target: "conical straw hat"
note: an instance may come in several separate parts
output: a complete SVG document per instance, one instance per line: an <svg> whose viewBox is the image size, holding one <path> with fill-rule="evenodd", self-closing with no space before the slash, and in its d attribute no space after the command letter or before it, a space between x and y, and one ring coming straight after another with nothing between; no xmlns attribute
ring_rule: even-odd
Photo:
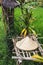
<svg viewBox="0 0 43 65"><path fill-rule="evenodd" d="M32 39L27 36L26 38L25 36L25 38L21 40L16 43L16 47L21 50L28 51L34 50L39 47L38 46L37 42L32 40Z"/></svg>

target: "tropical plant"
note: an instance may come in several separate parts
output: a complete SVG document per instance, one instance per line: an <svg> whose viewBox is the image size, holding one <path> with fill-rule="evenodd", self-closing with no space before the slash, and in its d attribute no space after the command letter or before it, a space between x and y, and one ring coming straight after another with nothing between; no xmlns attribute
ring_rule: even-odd
<svg viewBox="0 0 43 65"><path fill-rule="evenodd" d="M29 28L30 23L30 19L32 19L32 10L30 10L34 8L32 6L24 7L22 6L24 5L21 5L22 9L21 7L22 15L23 15L22 18L23 19L26 26L23 30L22 29L21 35L24 34L24 38L29 32L29 29L36 37L36 32L32 29L31 28L30 26Z"/></svg>

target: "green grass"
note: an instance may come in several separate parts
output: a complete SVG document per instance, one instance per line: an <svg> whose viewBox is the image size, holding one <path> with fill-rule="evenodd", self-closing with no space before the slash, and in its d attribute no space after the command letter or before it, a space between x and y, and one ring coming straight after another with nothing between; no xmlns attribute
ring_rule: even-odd
<svg viewBox="0 0 43 65"><path fill-rule="evenodd" d="M7 56L7 51L9 50L7 49L7 44L5 39L6 36L5 35L4 25L2 19L0 19L0 65L14 65L15 64L14 61L12 59L8 60L8 58L5 57ZM40 33L42 37L43 36L43 8L38 7L35 10L33 10L33 15L36 19L35 21L31 23L31 26L33 25L34 26L34 28L37 33ZM17 35L19 33L19 31L23 30L20 27L24 26L24 24L23 21L20 20L20 17L22 14L21 14L21 10L17 8L15 9L15 12L14 15L15 15L15 19L17 20L15 22L14 25L16 26L15 29L17 31ZM28 62L28 65L35 65L33 62L29 62L27 61L27 63L23 63L23 65L27 65ZM0 17L2 15L2 10L0 6ZM43 43L43 40L41 40L41 43ZM7 61L8 61L8 64L7 64ZM3 18L1 17L1 18ZM17 22L17 21L19 21ZM15 24L16 23L16 24ZM19 29L18 29L19 28ZM37 64L36 65L37 65ZM39 64L38 65L39 65Z"/></svg>
<svg viewBox="0 0 43 65"><path fill-rule="evenodd" d="M43 13L43 8L37 7L33 12L33 17L37 18L36 19L32 24L34 27L38 35L39 33L41 37L42 35L43 37L43 15L42 11ZM41 40L42 42L43 44L43 40Z"/></svg>
<svg viewBox="0 0 43 65"><path fill-rule="evenodd" d="M43 15L42 11L43 13L43 8L37 8L33 11L33 15L36 19L32 24L34 25L37 32L43 34Z"/></svg>
<svg viewBox="0 0 43 65"><path fill-rule="evenodd" d="M5 58L6 54L6 42L4 40L5 36L4 27L1 17L2 13L2 9L0 7L0 65L3 65L4 63Z"/></svg>

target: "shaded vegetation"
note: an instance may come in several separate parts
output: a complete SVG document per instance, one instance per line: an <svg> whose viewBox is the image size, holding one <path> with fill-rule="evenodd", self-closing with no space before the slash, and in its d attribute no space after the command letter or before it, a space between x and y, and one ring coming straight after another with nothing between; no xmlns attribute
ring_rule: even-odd
<svg viewBox="0 0 43 65"><path fill-rule="evenodd" d="M0 65L15 65L17 63L15 61L10 58L9 57L9 53L7 52L9 52L6 41L6 36L3 22L1 15L2 15L2 11L0 7ZM38 7L34 10L33 11L33 17L35 17L34 23L33 21L30 26L34 26L33 30L34 28L35 30L38 34L42 34L39 36L43 36L43 8ZM14 21L15 19L14 24L15 31L14 34L16 31L16 34L20 34L21 31L25 26L24 22L20 19L20 17L22 14L20 8L16 8L15 11L14 15L15 15ZM23 65L28 65L26 64L31 65L42 65L39 63L32 62L30 61L23 61ZM43 40L40 40L41 43L43 43Z"/></svg>

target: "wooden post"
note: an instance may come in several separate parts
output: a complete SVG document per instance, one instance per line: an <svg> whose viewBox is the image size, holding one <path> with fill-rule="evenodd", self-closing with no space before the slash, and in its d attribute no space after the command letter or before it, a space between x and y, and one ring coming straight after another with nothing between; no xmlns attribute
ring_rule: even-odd
<svg viewBox="0 0 43 65"><path fill-rule="evenodd" d="M13 44L13 43L11 39L14 34L14 9L13 8L9 9L11 8L2 7L3 13L3 20L5 28L6 34L7 46L8 44L9 52L10 50L12 54Z"/></svg>

